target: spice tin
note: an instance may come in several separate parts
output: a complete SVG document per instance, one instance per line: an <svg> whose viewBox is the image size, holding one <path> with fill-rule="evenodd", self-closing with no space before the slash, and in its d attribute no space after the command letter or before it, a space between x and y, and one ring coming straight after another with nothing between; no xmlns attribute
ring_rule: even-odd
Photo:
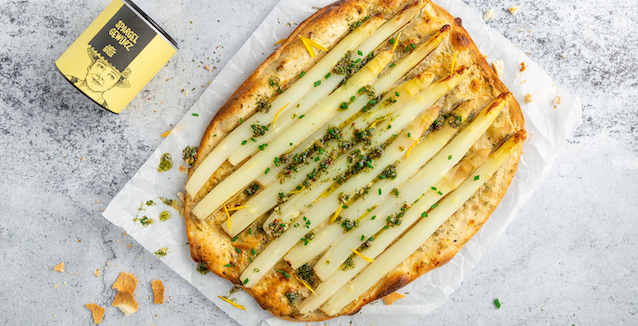
<svg viewBox="0 0 638 326"><path fill-rule="evenodd" d="M176 42L136 5L129 0L113 0L104 10L61 56L55 63L60 72L79 90L102 107L116 113L120 113L151 79L167 62L178 49Z"/></svg>

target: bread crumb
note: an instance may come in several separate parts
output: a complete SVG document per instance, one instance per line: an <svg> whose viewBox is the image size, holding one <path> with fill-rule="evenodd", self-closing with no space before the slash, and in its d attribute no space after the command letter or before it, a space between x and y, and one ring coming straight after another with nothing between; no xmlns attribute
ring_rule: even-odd
<svg viewBox="0 0 638 326"><path fill-rule="evenodd" d="M489 22L493 21L495 19L494 10L493 8L492 8L485 12L483 17L484 21Z"/></svg>
<svg viewBox="0 0 638 326"><path fill-rule="evenodd" d="M566 55L564 54L561 55L563 56L561 57L566 58Z"/></svg>
<svg viewBox="0 0 638 326"><path fill-rule="evenodd" d="M180 167L178 169L181 173L186 174L188 174L188 168L185 168L184 165L180 165Z"/></svg>
<svg viewBox="0 0 638 326"><path fill-rule="evenodd" d="M85 157L81 157L81 160L84 161L85 159Z"/></svg>
<svg viewBox="0 0 638 326"><path fill-rule="evenodd" d="M553 101L554 104L557 105L561 104L561 97L557 96Z"/></svg>
<svg viewBox="0 0 638 326"><path fill-rule="evenodd" d="M188 96L188 90L185 90L184 94L185 92L185 96Z"/></svg>
<svg viewBox="0 0 638 326"><path fill-rule="evenodd" d="M129 243L128 247L131 248L132 244L133 243Z"/></svg>
<svg viewBox="0 0 638 326"><path fill-rule="evenodd" d="M54 287L55 288L57 289L59 287L59 283L56 283Z"/></svg>
<svg viewBox="0 0 638 326"><path fill-rule="evenodd" d="M204 69L205 69L209 71L211 70L210 67L209 68L206 64L204 67Z"/></svg>
<svg viewBox="0 0 638 326"><path fill-rule="evenodd" d="M521 66L520 71L521 72L525 71L527 67L526 68L525 62L521 62Z"/></svg>
<svg viewBox="0 0 638 326"><path fill-rule="evenodd" d="M64 272L64 268L65 264L64 262L59 263L61 264L56 265L53 269L53 270L61 273Z"/></svg>
<svg viewBox="0 0 638 326"><path fill-rule="evenodd" d="M91 309L93 319L95 324L100 324L103 318L105 309L93 303L89 303L85 305L90 311Z"/></svg>
<svg viewBox="0 0 638 326"><path fill-rule="evenodd" d="M514 6L512 8L511 6L508 10L512 16L513 15L514 15L519 11L520 7L518 6Z"/></svg>
<svg viewBox="0 0 638 326"><path fill-rule="evenodd" d="M164 288L163 284L161 280L154 280L151 282L154 298L154 304L163 304L164 298Z"/></svg>
<svg viewBox="0 0 638 326"><path fill-rule="evenodd" d="M132 274L124 272L121 272L118 278L111 288L116 289L121 292L128 292L133 293L135 290L138 281Z"/></svg>
<svg viewBox="0 0 638 326"><path fill-rule="evenodd" d="M525 103L529 104L530 103L533 101L533 97L531 93L527 93L526 95L525 93L524 99Z"/></svg>
<svg viewBox="0 0 638 326"><path fill-rule="evenodd" d="M516 73L516 80L520 80L519 79L521 75L521 73Z"/></svg>
<svg viewBox="0 0 638 326"><path fill-rule="evenodd" d="M384 300L385 305L391 305L397 300L405 297L406 296L397 292L394 292L382 298L383 302Z"/></svg>
<svg viewBox="0 0 638 326"><path fill-rule="evenodd" d="M120 291L116 296L112 304L112 306L119 308L125 315L129 315L136 312L138 308L138 305L134 298L132 293L127 291Z"/></svg>
<svg viewBox="0 0 638 326"><path fill-rule="evenodd" d="M99 278L100 276L100 274L99 269L96 269L94 275Z"/></svg>
<svg viewBox="0 0 638 326"><path fill-rule="evenodd" d="M499 77L501 77L503 73L504 69L504 64L503 60L497 60L492 63L492 67L494 71L497 75Z"/></svg>

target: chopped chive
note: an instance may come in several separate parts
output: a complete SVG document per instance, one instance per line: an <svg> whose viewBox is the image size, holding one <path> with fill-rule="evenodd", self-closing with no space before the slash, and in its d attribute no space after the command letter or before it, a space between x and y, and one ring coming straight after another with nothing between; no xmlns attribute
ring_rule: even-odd
<svg viewBox="0 0 638 326"><path fill-rule="evenodd" d="M361 87L358 91L358 93L362 93L365 89L365 85L364 87Z"/></svg>
<svg viewBox="0 0 638 326"><path fill-rule="evenodd" d="M358 54L361 56L363 56L363 52L359 50L358 49Z"/></svg>
<svg viewBox="0 0 638 326"><path fill-rule="evenodd" d="M233 242L237 240L239 238L236 236L232 238L231 241L233 241Z"/></svg>
<svg viewBox="0 0 638 326"><path fill-rule="evenodd" d="M320 157L317 157L313 160L316 162L318 162L320 159Z"/></svg>
<svg viewBox="0 0 638 326"><path fill-rule="evenodd" d="M268 174L268 173L270 170L269 166L265 171L264 174Z"/></svg>
<svg viewBox="0 0 638 326"><path fill-rule="evenodd" d="M382 190L380 187L378 190L379 195L382 195Z"/></svg>
<svg viewBox="0 0 638 326"><path fill-rule="evenodd" d="M478 175L474 177L474 181L480 180L479 179L480 175Z"/></svg>
<svg viewBox="0 0 638 326"><path fill-rule="evenodd" d="M293 144L294 143L290 142L289 146L293 146Z"/></svg>
<svg viewBox="0 0 638 326"><path fill-rule="evenodd" d="M314 87L316 87L320 85L321 85L321 80L317 80L319 81L314 82Z"/></svg>
<svg viewBox="0 0 638 326"><path fill-rule="evenodd" d="M494 301L494 303L496 307L496 309L500 309L501 305L499 300L497 299L499 298L495 298Z"/></svg>
<svg viewBox="0 0 638 326"><path fill-rule="evenodd" d="M343 210L344 209L346 209L350 206L346 205L342 205Z"/></svg>
<svg viewBox="0 0 638 326"><path fill-rule="evenodd" d="M393 63L389 65L389 67L393 67L397 64Z"/></svg>
<svg viewBox="0 0 638 326"><path fill-rule="evenodd" d="M232 265L228 264L223 265L226 267L232 267Z"/></svg>
<svg viewBox="0 0 638 326"><path fill-rule="evenodd" d="M444 194L440 191L438 191L439 196L440 195L442 195Z"/></svg>
<svg viewBox="0 0 638 326"><path fill-rule="evenodd" d="M361 239L360 241L364 241L365 237L365 235L363 235L362 234Z"/></svg>
<svg viewBox="0 0 638 326"><path fill-rule="evenodd" d="M238 119L240 120L240 124L243 124L243 119L242 118Z"/></svg>
<svg viewBox="0 0 638 326"><path fill-rule="evenodd" d="M351 103L352 102L356 100L356 96L352 96L350 99Z"/></svg>
<svg viewBox="0 0 638 326"><path fill-rule="evenodd" d="M243 140L241 144L241 145L245 145L247 142L247 140Z"/></svg>
<svg viewBox="0 0 638 326"><path fill-rule="evenodd" d="M298 227L300 224L299 223L295 223L294 226L294 227Z"/></svg>
<svg viewBox="0 0 638 326"><path fill-rule="evenodd" d="M242 252L241 249L237 248L235 248L235 250L237 253L241 253Z"/></svg>
<svg viewBox="0 0 638 326"><path fill-rule="evenodd" d="M256 253L256 250L253 248L252 250L251 248L251 253L254 257Z"/></svg>
<svg viewBox="0 0 638 326"><path fill-rule="evenodd" d="M197 113L192 113L193 116L199 116L199 114Z"/></svg>
<svg viewBox="0 0 638 326"><path fill-rule="evenodd" d="M408 133L408 137L410 138L411 137L411 133L409 131Z"/></svg>
<svg viewBox="0 0 638 326"><path fill-rule="evenodd" d="M253 262L252 258L248 257L249 261L252 263Z"/></svg>
<svg viewBox="0 0 638 326"><path fill-rule="evenodd" d="M258 268L254 268L254 272L259 272L260 270Z"/></svg>
<svg viewBox="0 0 638 326"><path fill-rule="evenodd" d="M252 228L249 228L248 230L249 232L247 233L252 234Z"/></svg>
<svg viewBox="0 0 638 326"><path fill-rule="evenodd" d="M395 39L393 38L389 40L390 45L391 44L394 44L395 43Z"/></svg>
<svg viewBox="0 0 638 326"><path fill-rule="evenodd" d="M323 154L324 152L324 150L320 148L318 150L319 154Z"/></svg>
<svg viewBox="0 0 638 326"><path fill-rule="evenodd" d="M427 213L425 212L424 211L421 215L421 217L428 217Z"/></svg>
<svg viewBox="0 0 638 326"><path fill-rule="evenodd" d="M251 141L256 142L258 141L253 137L254 138L250 138Z"/></svg>
<svg viewBox="0 0 638 326"><path fill-rule="evenodd" d="M331 75L331 73L329 73L325 75L325 79L328 79Z"/></svg>
<svg viewBox="0 0 638 326"><path fill-rule="evenodd" d="M435 203L435 205L434 203L431 207L431 209L437 208L436 207L439 205Z"/></svg>
<svg viewBox="0 0 638 326"><path fill-rule="evenodd" d="M437 188L433 186L430 188L435 191L437 190Z"/></svg>
<svg viewBox="0 0 638 326"><path fill-rule="evenodd" d="M397 91L396 90L395 95L398 97L400 97L400 93Z"/></svg>
<svg viewBox="0 0 638 326"><path fill-rule="evenodd" d="M301 117L300 115L298 119L300 119L304 117L305 117L305 115L301 115Z"/></svg>
<svg viewBox="0 0 638 326"><path fill-rule="evenodd" d="M367 211L370 212L371 212L371 209L368 208Z"/></svg>
<svg viewBox="0 0 638 326"><path fill-rule="evenodd" d="M412 49L415 49L416 47L417 46L411 43L410 46Z"/></svg>
<svg viewBox="0 0 638 326"><path fill-rule="evenodd" d="M452 159L452 155L449 155L448 158L448 160L451 160Z"/></svg>
<svg viewBox="0 0 638 326"><path fill-rule="evenodd" d="M299 76L300 78L304 76L305 75L305 71L302 71Z"/></svg>
<svg viewBox="0 0 638 326"><path fill-rule="evenodd" d="M373 169L371 168L375 168L374 167L371 161L366 161L366 165L370 168Z"/></svg>
<svg viewBox="0 0 638 326"><path fill-rule="evenodd" d="M375 220L376 219L376 215L374 216L373 217L372 215L371 220Z"/></svg>
<svg viewBox="0 0 638 326"><path fill-rule="evenodd" d="M243 282L244 285L248 283L249 279L247 277Z"/></svg>
<svg viewBox="0 0 638 326"><path fill-rule="evenodd" d="M288 280L290 277L290 276L287 272L280 270L277 271L277 273L283 274Z"/></svg>

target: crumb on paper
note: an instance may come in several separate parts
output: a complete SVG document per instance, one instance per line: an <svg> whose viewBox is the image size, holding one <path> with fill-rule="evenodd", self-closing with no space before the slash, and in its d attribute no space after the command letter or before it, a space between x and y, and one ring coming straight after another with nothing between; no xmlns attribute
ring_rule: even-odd
<svg viewBox="0 0 638 326"><path fill-rule="evenodd" d="M553 104L556 105L562 104L561 103L561 98L562 97L558 96L553 100Z"/></svg>
<svg viewBox="0 0 638 326"><path fill-rule="evenodd" d="M180 167L178 169L181 173L186 174L188 174L188 168L185 168L184 165L180 165Z"/></svg>
<svg viewBox="0 0 638 326"><path fill-rule="evenodd" d="M504 69L504 64L503 60L497 60L492 63L492 67L494 71L497 75L499 77L501 77L503 73Z"/></svg>
<svg viewBox="0 0 638 326"><path fill-rule="evenodd" d="M521 75L521 73L516 73L516 80L520 80L519 79Z"/></svg>
<svg viewBox="0 0 638 326"><path fill-rule="evenodd" d="M138 281L135 277L135 276L129 273L123 272L121 272L118 278L111 288L116 289L121 292L128 292L133 293L135 290Z"/></svg>
<svg viewBox="0 0 638 326"><path fill-rule="evenodd" d="M62 262L61 263L57 265L52 269L55 271L62 273L64 272L64 268L65 264L66 263Z"/></svg>
<svg viewBox="0 0 638 326"><path fill-rule="evenodd" d="M94 275L99 278L100 277L100 273L99 269L96 269Z"/></svg>
<svg viewBox="0 0 638 326"><path fill-rule="evenodd" d="M134 298L132 293L127 291L120 291L116 296L112 304L112 306L119 308L125 315L129 315L136 312L138 308L138 305Z"/></svg>
<svg viewBox="0 0 638 326"><path fill-rule="evenodd" d="M485 12L483 18L485 22L490 22L494 20L495 18L494 9L492 8Z"/></svg>
<svg viewBox="0 0 638 326"><path fill-rule="evenodd" d="M529 104L530 103L533 101L533 97L531 93L527 93L526 95L525 93L524 99L525 103Z"/></svg>
<svg viewBox="0 0 638 326"><path fill-rule="evenodd" d="M91 309L93 319L95 324L100 324L103 318L105 309L93 303L89 303L85 305L90 311Z"/></svg>
<svg viewBox="0 0 638 326"><path fill-rule="evenodd" d="M185 202L185 195L181 192L177 192L176 195L182 202Z"/></svg>
<svg viewBox="0 0 638 326"><path fill-rule="evenodd" d="M518 6L514 6L512 8L511 6L508 10L512 16L513 15L514 15L519 11L520 7Z"/></svg>
<svg viewBox="0 0 638 326"><path fill-rule="evenodd" d="M520 71L521 72L525 71L527 67L525 64L525 62L521 62L521 66Z"/></svg>
<svg viewBox="0 0 638 326"><path fill-rule="evenodd" d="M151 282L154 298L153 304L163 304L164 298L164 288L163 284L161 280L154 280Z"/></svg>
<svg viewBox="0 0 638 326"><path fill-rule="evenodd" d="M391 305L397 300L405 297L406 296L397 292L394 292L382 298L383 302L384 300L385 305Z"/></svg>

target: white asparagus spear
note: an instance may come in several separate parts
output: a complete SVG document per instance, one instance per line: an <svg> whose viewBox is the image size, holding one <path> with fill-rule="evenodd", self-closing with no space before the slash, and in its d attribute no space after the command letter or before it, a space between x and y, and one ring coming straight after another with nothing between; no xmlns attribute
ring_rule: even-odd
<svg viewBox="0 0 638 326"><path fill-rule="evenodd" d="M511 155L520 149L526 136L524 130L513 136L491 155L487 162L480 167L455 190L443 198L438 205L427 213L428 217L422 219L396 242L379 256L346 286L339 291L327 302L322 306L322 310L329 315L334 315L355 300L373 286L392 270L414 253L425 241L432 234L472 196L484 183L488 181L497 170L508 160ZM418 210L414 210L412 214L420 215ZM427 206L422 209L427 210Z"/></svg>

